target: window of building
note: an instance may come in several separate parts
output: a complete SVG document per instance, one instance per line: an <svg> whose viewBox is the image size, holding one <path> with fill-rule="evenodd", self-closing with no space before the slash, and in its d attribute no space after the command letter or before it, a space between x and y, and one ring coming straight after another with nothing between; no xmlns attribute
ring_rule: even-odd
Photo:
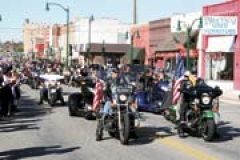
<svg viewBox="0 0 240 160"><path fill-rule="evenodd" d="M207 57L207 66L206 68L207 78L211 80L233 80L233 70L234 54L232 53L209 53Z"/></svg>

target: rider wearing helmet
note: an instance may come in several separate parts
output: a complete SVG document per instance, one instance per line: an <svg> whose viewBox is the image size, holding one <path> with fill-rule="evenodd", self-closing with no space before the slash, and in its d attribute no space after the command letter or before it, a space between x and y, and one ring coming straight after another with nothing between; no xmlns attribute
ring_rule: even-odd
<svg viewBox="0 0 240 160"><path fill-rule="evenodd" d="M185 114L188 107L189 102L193 100L189 97L184 95L182 92L187 89L191 89L190 88L195 86L196 84L196 78L190 71L186 71L184 74L184 78L181 83L179 91L181 92L181 97L179 101L179 108L180 106L179 111L180 116L179 118L181 119L177 119L177 127L178 127L180 123L184 123L185 121Z"/></svg>

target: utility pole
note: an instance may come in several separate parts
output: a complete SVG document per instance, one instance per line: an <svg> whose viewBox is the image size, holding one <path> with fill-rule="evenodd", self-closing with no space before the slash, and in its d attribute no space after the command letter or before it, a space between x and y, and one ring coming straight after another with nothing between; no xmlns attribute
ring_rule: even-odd
<svg viewBox="0 0 240 160"><path fill-rule="evenodd" d="M137 0L133 0L133 24L137 24Z"/></svg>

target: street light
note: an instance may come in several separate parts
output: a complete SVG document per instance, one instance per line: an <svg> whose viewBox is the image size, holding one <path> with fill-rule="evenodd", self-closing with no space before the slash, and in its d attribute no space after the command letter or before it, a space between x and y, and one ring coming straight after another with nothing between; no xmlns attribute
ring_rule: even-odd
<svg viewBox="0 0 240 160"><path fill-rule="evenodd" d="M177 31L181 31L182 30L181 25L181 23L185 23L185 26L186 24L187 26L187 63L186 65L188 66L186 67L188 71L190 68L190 64L189 66L190 60L189 56L190 52L190 37L194 23L195 24L198 20L199 22L198 28L201 29L203 26L203 21L201 16L200 18L198 18L192 21L193 22L189 25L187 25L186 23L187 22L181 21L179 19L177 26Z"/></svg>
<svg viewBox="0 0 240 160"><path fill-rule="evenodd" d="M61 46L59 49L59 58L61 60L59 60L61 64L62 58L62 52L63 48Z"/></svg>
<svg viewBox="0 0 240 160"><path fill-rule="evenodd" d="M93 15L89 17L89 23L88 36L88 56L87 54L88 60L88 66L89 64L89 57L91 54L91 25L94 20L94 16Z"/></svg>
<svg viewBox="0 0 240 160"><path fill-rule="evenodd" d="M134 49L133 44L134 38L135 36L138 40L140 38L140 34L138 30L137 31L133 33L130 35L131 36L131 40L130 44L131 42L130 47L131 51L130 62L131 66L133 63L133 55ZM129 35L131 33L127 32L126 33L126 37L124 38L129 39Z"/></svg>
<svg viewBox="0 0 240 160"><path fill-rule="evenodd" d="M70 18L69 20L70 15L70 11L68 7L64 7L63 5L56 3L47 2L45 7L46 11L49 11L50 10L49 6L52 5L58 6L59 7L63 9L66 13L66 23L67 27L66 32L67 32L66 43L66 51L67 55L66 60L66 66L70 65L69 64L69 25L70 21L69 23Z"/></svg>
<svg viewBox="0 0 240 160"><path fill-rule="evenodd" d="M104 57L105 53L105 41L103 39L102 46L102 53L103 61L103 65L105 65L105 55Z"/></svg>

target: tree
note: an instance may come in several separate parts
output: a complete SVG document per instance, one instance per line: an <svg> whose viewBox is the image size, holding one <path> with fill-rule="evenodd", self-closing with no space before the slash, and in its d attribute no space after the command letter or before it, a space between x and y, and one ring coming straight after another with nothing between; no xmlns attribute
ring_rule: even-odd
<svg viewBox="0 0 240 160"><path fill-rule="evenodd" d="M24 48L23 43L19 43L15 46L14 51L17 52L23 52L24 50Z"/></svg>

